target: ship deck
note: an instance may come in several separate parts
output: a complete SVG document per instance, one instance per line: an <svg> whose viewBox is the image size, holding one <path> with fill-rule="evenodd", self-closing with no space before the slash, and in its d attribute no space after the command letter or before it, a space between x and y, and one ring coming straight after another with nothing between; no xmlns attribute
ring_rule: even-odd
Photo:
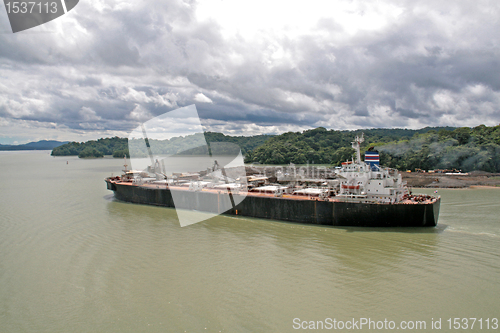
<svg viewBox="0 0 500 333"><path fill-rule="evenodd" d="M252 197L261 197L274 198L303 201L308 200L315 201L338 202L346 202L346 200L340 199L335 197L323 198L316 196L283 194L279 197L272 193L263 193L248 191L237 191L232 194L239 194ZM114 180L108 179L109 182L119 185L148 188L151 189L165 189L185 191L194 191L185 186L171 186L164 184L157 184L147 183L139 184L128 181ZM431 204L436 202L440 198L427 195L413 195L398 202L398 204ZM222 189L204 188L196 191L207 193L215 193L213 194L221 193L226 190ZM378 204L392 204L388 202L378 202L368 199L364 200L360 199L361 200L353 200L347 202L358 202Z"/></svg>

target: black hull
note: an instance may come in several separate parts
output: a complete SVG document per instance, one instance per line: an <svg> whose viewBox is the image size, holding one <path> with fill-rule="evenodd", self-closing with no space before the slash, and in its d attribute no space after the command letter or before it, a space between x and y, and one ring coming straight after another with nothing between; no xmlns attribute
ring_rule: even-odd
<svg viewBox="0 0 500 333"><path fill-rule="evenodd" d="M118 184L106 180L108 189L113 190L117 199L128 202L202 211L207 212L246 216L251 217L321 225L340 226L375 227L435 227L438 222L440 203L439 197L434 203L402 204L382 204L338 202L307 200L298 200L282 198L255 196L248 196L235 207L223 212L219 211L220 206L218 193L176 190L176 207L170 190L163 188L155 188ZM237 199L239 195L235 194L233 198Z"/></svg>

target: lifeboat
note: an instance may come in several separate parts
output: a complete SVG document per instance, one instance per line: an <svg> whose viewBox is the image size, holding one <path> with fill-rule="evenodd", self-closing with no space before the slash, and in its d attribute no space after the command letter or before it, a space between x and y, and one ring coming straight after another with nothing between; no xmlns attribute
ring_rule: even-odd
<svg viewBox="0 0 500 333"><path fill-rule="evenodd" d="M360 188L360 185L350 185L342 184L341 187L345 189L356 189L356 190Z"/></svg>

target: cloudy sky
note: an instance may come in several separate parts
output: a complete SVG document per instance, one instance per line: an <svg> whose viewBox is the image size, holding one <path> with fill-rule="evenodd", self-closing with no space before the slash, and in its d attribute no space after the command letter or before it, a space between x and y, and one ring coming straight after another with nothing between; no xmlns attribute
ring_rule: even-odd
<svg viewBox="0 0 500 333"><path fill-rule="evenodd" d="M206 129L236 135L247 135L296 131L319 126L336 129L351 129L380 127L419 128L427 126L457 126L496 125L500 123L500 4L499 0L485 1L386 0L376 1L202 0L198 1L184 0L82 0L67 14L47 24L14 34L11 32L5 9L0 8L0 144L22 143L44 139L81 141L114 135L125 136L141 122L180 107L195 104Z"/></svg>

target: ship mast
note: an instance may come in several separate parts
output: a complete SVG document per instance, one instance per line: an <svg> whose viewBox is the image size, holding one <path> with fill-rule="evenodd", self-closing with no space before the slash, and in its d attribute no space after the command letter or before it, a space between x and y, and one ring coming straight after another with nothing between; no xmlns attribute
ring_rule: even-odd
<svg viewBox="0 0 500 333"><path fill-rule="evenodd" d="M128 166L126 158L126 154L124 157L124 170L123 170L126 174L128 171L127 166Z"/></svg>
<svg viewBox="0 0 500 333"><path fill-rule="evenodd" d="M353 147L356 151L356 164L361 164L361 160L360 147L361 143L364 142L364 133L362 133L361 137L357 136L355 138L354 142L352 142L352 149Z"/></svg>
<svg viewBox="0 0 500 333"><path fill-rule="evenodd" d="M144 125L145 124L141 124L142 130L146 145L147 146L148 154L151 160L151 168L155 168L154 172L155 171L156 173L156 167L155 162L153 156L148 138L146 132Z"/></svg>

